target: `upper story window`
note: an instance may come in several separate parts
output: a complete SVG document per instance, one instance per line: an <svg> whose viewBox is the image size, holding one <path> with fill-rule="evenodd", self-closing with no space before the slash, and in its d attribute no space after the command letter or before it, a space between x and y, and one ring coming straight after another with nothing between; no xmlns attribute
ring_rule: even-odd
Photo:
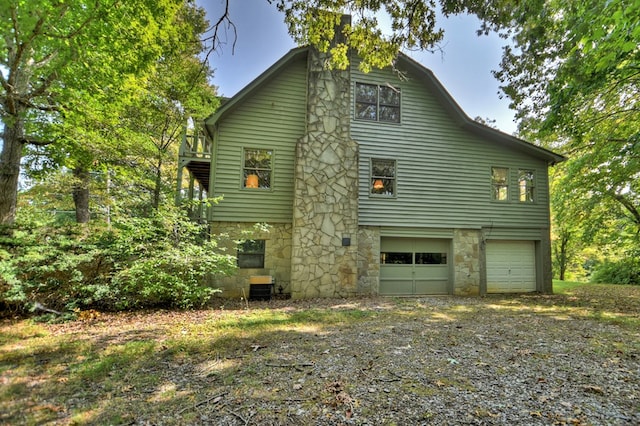
<svg viewBox="0 0 640 426"><path fill-rule="evenodd" d="M491 167L492 193L492 200L501 201L508 201L508 192L509 168Z"/></svg>
<svg viewBox="0 0 640 426"><path fill-rule="evenodd" d="M238 245L237 262L239 268L264 268L265 252L265 240L247 240Z"/></svg>
<svg viewBox="0 0 640 426"><path fill-rule="evenodd" d="M518 174L519 194L519 202L534 202L535 173L531 170L519 170Z"/></svg>
<svg viewBox="0 0 640 426"><path fill-rule="evenodd" d="M357 119L385 122L400 123L400 90L396 88L386 85L377 85L360 83L356 83L355 108L355 115Z"/></svg>
<svg viewBox="0 0 640 426"><path fill-rule="evenodd" d="M389 159L371 159L370 194L374 195L391 196L396 196L396 161Z"/></svg>
<svg viewBox="0 0 640 426"><path fill-rule="evenodd" d="M273 150L245 148L243 156L243 167L242 184L243 188L270 189L272 186L272 166Z"/></svg>

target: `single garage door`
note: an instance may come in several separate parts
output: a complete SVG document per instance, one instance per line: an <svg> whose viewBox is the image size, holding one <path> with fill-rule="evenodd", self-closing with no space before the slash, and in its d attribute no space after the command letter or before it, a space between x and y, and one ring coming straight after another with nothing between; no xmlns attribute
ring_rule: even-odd
<svg viewBox="0 0 640 426"><path fill-rule="evenodd" d="M487 293L531 292L536 291L535 252L535 241L494 241L487 242L486 258L487 262Z"/></svg>
<svg viewBox="0 0 640 426"><path fill-rule="evenodd" d="M391 237L382 237L381 242L380 265L380 284L379 295L424 295L449 294L449 250L450 244L449 240L437 239L426 239Z"/></svg>

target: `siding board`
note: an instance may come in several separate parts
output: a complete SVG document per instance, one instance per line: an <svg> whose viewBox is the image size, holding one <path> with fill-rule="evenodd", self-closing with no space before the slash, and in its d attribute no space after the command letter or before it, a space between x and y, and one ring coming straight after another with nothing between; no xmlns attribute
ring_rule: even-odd
<svg viewBox="0 0 640 426"><path fill-rule="evenodd" d="M261 87L239 105L218 124L215 144L216 154L214 196L223 196L223 200L217 205L213 207L212 220L221 221L229 221L286 223L292 221L293 192L295 149L296 142L304 134L307 90L306 85L306 58L302 57L296 59L265 85ZM272 149L274 153L272 188L267 191L242 189L242 157L244 148Z"/></svg>
<svg viewBox="0 0 640 426"><path fill-rule="evenodd" d="M548 227L547 163L515 149L480 137L464 129L446 111L417 75L405 70L406 80L399 80L391 71L375 70L367 74L359 72L355 61L352 65L352 90L355 90L355 82L378 84L390 84L401 89L401 124L388 124L352 119L351 135L360 146L360 161L359 216L361 225L444 228L478 228L490 226L517 227ZM370 158L388 158L397 160L397 193L395 198L369 197ZM491 201L491 166L510 168L510 201L502 203ZM536 203L522 203L518 201L517 174L519 168L535 170Z"/></svg>

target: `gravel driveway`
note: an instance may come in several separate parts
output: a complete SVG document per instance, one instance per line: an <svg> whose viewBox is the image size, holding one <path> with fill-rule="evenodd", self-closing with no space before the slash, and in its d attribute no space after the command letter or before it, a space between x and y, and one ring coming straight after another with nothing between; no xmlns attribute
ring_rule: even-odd
<svg viewBox="0 0 640 426"><path fill-rule="evenodd" d="M87 320L60 324L2 323L0 354L0 424L264 425L640 425L640 287L608 287L580 294L552 296L385 298L256 302L217 300L211 309L185 312L168 311L81 315Z"/></svg>
<svg viewBox="0 0 640 426"><path fill-rule="evenodd" d="M607 322L584 318L580 307L565 308L546 304L543 295L537 305L535 295L523 303L521 298L475 298L369 299L356 301L324 302L324 309L362 309L369 313L363 319L310 330L284 330L266 335L253 335L243 342L236 342L224 356L232 372L229 384L219 383L209 392L219 396L215 404L207 403L196 407L200 421L220 424L423 425L640 425L640 331Z"/></svg>

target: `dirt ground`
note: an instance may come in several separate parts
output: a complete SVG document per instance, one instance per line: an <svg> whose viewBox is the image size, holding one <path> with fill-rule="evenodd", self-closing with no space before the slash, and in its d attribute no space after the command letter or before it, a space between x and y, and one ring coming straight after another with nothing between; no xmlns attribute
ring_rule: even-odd
<svg viewBox="0 0 640 426"><path fill-rule="evenodd" d="M474 298L444 297L252 302L218 300L211 309L191 312L154 312L119 314L87 314L83 321L46 325L25 321L1 323L0 352L0 424L115 424L148 425L208 424L221 425L551 425L640 425L640 288L620 287L608 291L592 290L561 296L538 295Z"/></svg>

